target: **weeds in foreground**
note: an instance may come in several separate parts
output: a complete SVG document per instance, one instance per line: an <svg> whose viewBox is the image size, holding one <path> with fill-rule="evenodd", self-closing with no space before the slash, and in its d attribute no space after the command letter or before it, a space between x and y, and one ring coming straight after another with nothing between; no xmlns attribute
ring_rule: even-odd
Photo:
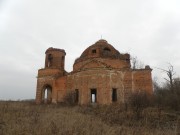
<svg viewBox="0 0 180 135"><path fill-rule="evenodd" d="M160 118L159 113L157 108L153 107L153 108L148 107L143 110L140 119L137 120L132 108L129 105L128 107L121 104L116 104L109 106L78 106L56 105L36 105L31 102L5 102L1 101L0 104L0 134L3 135L33 135L51 134L58 135L107 135L118 135L131 134L135 135L148 134L155 134L159 135L163 134L165 135L176 134L180 133L180 114L177 112L171 112L166 110L162 110Z"/></svg>

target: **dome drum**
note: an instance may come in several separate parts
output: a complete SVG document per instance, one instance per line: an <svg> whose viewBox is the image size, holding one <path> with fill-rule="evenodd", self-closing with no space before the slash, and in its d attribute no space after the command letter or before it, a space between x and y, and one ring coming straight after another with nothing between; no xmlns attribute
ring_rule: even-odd
<svg viewBox="0 0 180 135"><path fill-rule="evenodd" d="M115 59L126 60L130 59L129 56L130 58L129 54L120 54L120 52L118 51L111 45L105 40L102 40L102 39L98 41L94 44L89 47L82 53L80 57L75 60L75 64L76 63L86 60L90 58L106 58Z"/></svg>

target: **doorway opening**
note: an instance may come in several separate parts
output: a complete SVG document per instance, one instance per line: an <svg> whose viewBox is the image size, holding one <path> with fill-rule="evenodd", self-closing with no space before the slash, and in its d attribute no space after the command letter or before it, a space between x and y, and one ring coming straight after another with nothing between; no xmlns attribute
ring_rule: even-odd
<svg viewBox="0 0 180 135"><path fill-rule="evenodd" d="M113 88L112 91L112 102L116 102L117 100L117 89Z"/></svg>
<svg viewBox="0 0 180 135"><path fill-rule="evenodd" d="M91 103L96 103L97 101L97 90L95 89L91 89Z"/></svg>
<svg viewBox="0 0 180 135"><path fill-rule="evenodd" d="M75 89L75 103L78 103L79 101L79 90L77 89Z"/></svg>
<svg viewBox="0 0 180 135"><path fill-rule="evenodd" d="M43 89L42 94L42 101L43 103L47 103L47 104L52 102L52 87L48 85Z"/></svg>

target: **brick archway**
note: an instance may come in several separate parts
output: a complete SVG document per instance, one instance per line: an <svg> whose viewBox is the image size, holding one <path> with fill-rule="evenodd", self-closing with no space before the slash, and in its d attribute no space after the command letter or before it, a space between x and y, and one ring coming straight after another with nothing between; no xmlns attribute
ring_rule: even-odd
<svg viewBox="0 0 180 135"><path fill-rule="evenodd" d="M51 103L52 101L52 87L49 85L44 85L43 89L42 90L42 103Z"/></svg>

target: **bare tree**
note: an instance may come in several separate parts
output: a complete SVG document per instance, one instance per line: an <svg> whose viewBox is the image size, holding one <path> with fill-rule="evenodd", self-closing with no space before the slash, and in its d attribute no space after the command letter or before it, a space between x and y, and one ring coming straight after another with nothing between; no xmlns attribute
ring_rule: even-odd
<svg viewBox="0 0 180 135"><path fill-rule="evenodd" d="M180 93L180 78L178 77L176 78L174 78L173 84L173 88L178 91L179 91L179 95Z"/></svg>
<svg viewBox="0 0 180 135"><path fill-rule="evenodd" d="M136 57L138 56L132 56L131 59L132 68L135 69L139 69L144 67L143 61L142 63L140 60Z"/></svg>
<svg viewBox="0 0 180 135"><path fill-rule="evenodd" d="M153 80L153 87L154 91L156 91L160 89L160 86L158 82L158 78L156 77L154 77Z"/></svg>
<svg viewBox="0 0 180 135"><path fill-rule="evenodd" d="M150 105L150 97L149 97L150 95L143 90L138 90L140 91L137 91L131 94L129 98L129 102L133 110L133 112L135 115L138 121L141 117L142 113L142 112L144 109Z"/></svg>
<svg viewBox="0 0 180 135"><path fill-rule="evenodd" d="M135 69L136 69L137 57L133 57L131 58L132 62L132 68Z"/></svg>
<svg viewBox="0 0 180 135"><path fill-rule="evenodd" d="M163 78L169 83L171 91L175 90L174 89L173 85L174 83L173 84L174 78L175 73L176 74L174 71L174 67L169 63L168 69L157 68L159 69L166 73L168 77L169 78Z"/></svg>

